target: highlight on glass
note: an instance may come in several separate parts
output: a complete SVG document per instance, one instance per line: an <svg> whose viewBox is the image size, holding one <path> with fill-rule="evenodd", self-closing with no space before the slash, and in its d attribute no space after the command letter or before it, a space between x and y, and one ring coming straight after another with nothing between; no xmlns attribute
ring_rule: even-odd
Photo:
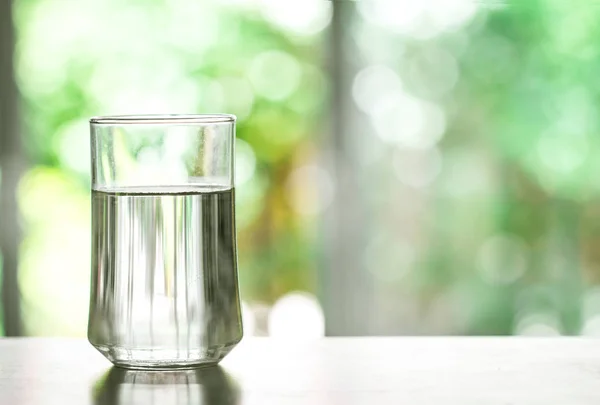
<svg viewBox="0 0 600 405"><path fill-rule="evenodd" d="M235 116L216 113L212 115L156 115L96 117L91 119L92 195L92 269L88 334L89 342L116 365L128 368L177 368L216 364L240 341L243 335L237 271L234 172Z"/></svg>

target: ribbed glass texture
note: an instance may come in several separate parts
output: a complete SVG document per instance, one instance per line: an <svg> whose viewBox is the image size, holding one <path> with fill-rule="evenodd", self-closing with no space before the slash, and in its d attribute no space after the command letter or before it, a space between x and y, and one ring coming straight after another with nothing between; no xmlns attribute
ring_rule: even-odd
<svg viewBox="0 0 600 405"><path fill-rule="evenodd" d="M136 116L95 118L91 120L92 172L92 272L88 334L89 341L114 364L129 368L171 368L192 367L218 363L242 338L242 328L238 281L233 177L234 119L229 116Z"/></svg>

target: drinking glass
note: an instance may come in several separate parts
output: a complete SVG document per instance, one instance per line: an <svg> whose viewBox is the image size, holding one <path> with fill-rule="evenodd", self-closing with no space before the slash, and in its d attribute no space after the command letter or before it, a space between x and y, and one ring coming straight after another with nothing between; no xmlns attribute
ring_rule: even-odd
<svg viewBox="0 0 600 405"><path fill-rule="evenodd" d="M91 119L92 201L92 269L88 332L89 342L116 365L128 368L172 368L193 367L218 363L243 337L237 271L234 180L235 116L220 115L161 115L96 117Z"/></svg>

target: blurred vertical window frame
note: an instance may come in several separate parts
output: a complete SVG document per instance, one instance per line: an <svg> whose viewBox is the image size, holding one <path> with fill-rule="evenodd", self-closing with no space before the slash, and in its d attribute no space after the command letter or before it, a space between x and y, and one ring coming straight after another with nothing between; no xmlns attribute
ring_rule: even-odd
<svg viewBox="0 0 600 405"><path fill-rule="evenodd" d="M1 170L0 191L0 250L2 254L2 287L1 294L3 327L5 336L18 336L22 334L21 322L20 297L18 283L18 251L21 240L21 233L19 227L16 193L17 186L25 165L25 160L21 143L21 117L19 109L19 94L15 80L14 65L15 33L12 10L13 0L0 2L0 87L3 91L0 95L0 166Z"/></svg>

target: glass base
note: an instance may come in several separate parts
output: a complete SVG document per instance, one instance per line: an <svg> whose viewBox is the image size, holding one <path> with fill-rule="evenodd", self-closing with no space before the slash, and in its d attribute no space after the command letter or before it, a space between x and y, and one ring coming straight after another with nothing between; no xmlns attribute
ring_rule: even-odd
<svg viewBox="0 0 600 405"><path fill-rule="evenodd" d="M140 348L126 348L93 344L94 347L116 366L121 368L137 370L170 370L199 368L217 365L240 341L236 341L228 344L216 346L209 349L189 349L172 350Z"/></svg>

